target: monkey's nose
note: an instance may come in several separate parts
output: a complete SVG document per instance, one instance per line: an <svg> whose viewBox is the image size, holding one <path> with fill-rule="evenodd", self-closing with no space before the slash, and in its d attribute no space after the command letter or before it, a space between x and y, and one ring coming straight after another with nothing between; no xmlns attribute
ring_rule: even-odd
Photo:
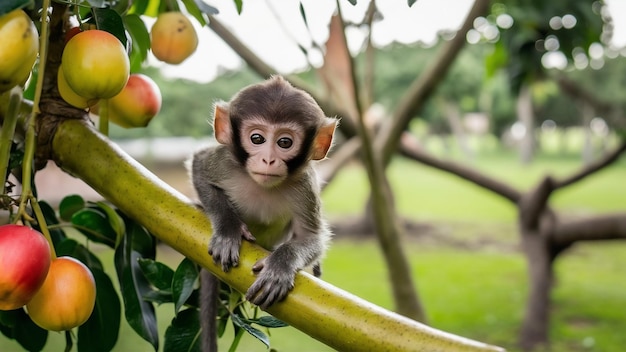
<svg viewBox="0 0 626 352"><path fill-rule="evenodd" d="M268 163L268 159L264 158L263 157L262 161L269 166L273 165L275 163L276 159L270 159Z"/></svg>

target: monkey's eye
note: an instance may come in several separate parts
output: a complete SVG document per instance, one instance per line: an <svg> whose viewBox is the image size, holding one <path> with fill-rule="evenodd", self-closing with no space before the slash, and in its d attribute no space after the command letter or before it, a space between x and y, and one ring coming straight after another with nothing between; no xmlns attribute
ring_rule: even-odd
<svg viewBox="0 0 626 352"><path fill-rule="evenodd" d="M257 133L255 133L250 136L250 138L251 142L256 145L261 144L265 142L265 138L261 135Z"/></svg>
<svg viewBox="0 0 626 352"><path fill-rule="evenodd" d="M292 139L291 138L283 137L279 139L278 138L277 144L280 148L287 149L291 147L293 143Z"/></svg>

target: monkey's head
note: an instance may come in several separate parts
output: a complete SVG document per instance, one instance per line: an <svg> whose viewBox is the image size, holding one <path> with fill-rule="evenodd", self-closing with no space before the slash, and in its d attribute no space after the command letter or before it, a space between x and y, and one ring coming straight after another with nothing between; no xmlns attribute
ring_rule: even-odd
<svg viewBox="0 0 626 352"><path fill-rule="evenodd" d="M235 157L258 184L265 187L275 187L304 168L310 160L323 160L331 146L337 120L332 118L327 118L319 106L309 94L292 86L280 76L275 76L265 82L249 86L237 93L229 103L216 103L213 124L215 136L218 142L228 146Z"/></svg>

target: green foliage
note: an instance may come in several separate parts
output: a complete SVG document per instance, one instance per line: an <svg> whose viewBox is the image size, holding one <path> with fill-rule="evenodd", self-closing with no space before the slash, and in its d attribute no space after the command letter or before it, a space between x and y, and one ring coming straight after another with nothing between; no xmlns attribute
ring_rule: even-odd
<svg viewBox="0 0 626 352"><path fill-rule="evenodd" d="M487 71L492 72L505 64L514 94L518 92L522 84L531 82L545 77L545 70L541 61L544 54L549 51L561 51L569 61L573 62L578 50L583 56L587 53L590 45L600 40L603 29L604 21L601 9L603 5L599 2L577 2L573 5L570 1L562 0L555 1L527 0L520 0L499 3L492 8L492 15L488 19L494 23L498 15L507 14L513 17L514 23L509 29L500 29L500 39L494 44L496 48L487 63L491 66ZM561 18L566 15L574 16L575 26L550 24L554 18ZM558 43L555 47L545 48L544 44L547 39L554 39Z"/></svg>
<svg viewBox="0 0 626 352"><path fill-rule="evenodd" d="M31 0L3 0L0 4L0 16L6 13L8 13L16 9L22 8L30 4Z"/></svg>

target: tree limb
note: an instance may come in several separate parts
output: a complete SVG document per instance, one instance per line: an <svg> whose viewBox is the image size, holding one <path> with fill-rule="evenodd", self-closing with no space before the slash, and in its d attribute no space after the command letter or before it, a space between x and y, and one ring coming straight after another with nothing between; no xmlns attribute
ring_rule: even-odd
<svg viewBox="0 0 626 352"><path fill-rule="evenodd" d="M564 179L560 181L555 181L554 185L554 189L562 188L579 181L608 166L618 160L621 154L626 151L626 142L622 142L622 144L612 151L608 153L602 158L594 162L587 165L577 172L569 177Z"/></svg>
<svg viewBox="0 0 626 352"><path fill-rule="evenodd" d="M552 242L557 245L566 246L570 245L578 241L591 241L617 239L626 239L626 213L617 214L603 215L588 219L570 221L562 223L557 223L552 232Z"/></svg>
<svg viewBox="0 0 626 352"><path fill-rule="evenodd" d="M490 0L475 0L474 4L467 16L462 26L457 32L454 38L446 43L438 53L437 57L430 61L430 66L418 77L414 81L400 100L389 121L383 125L376 139L376 148L387 165L396 150L402 133L417 111L419 111L441 81L445 78L446 74L460 51L466 43L466 34L473 26L474 19L487 13L489 8Z"/></svg>
<svg viewBox="0 0 626 352"><path fill-rule="evenodd" d="M244 240L241 250L240 264L225 274L213 261L206 250L211 234L211 224L203 212L193 205L191 201L159 179L107 139L99 134L84 121L76 120L66 120L59 125L53 141L53 156L55 161L63 170L83 180L122 211L143 225L160 240L202 266L239 291L244 293L256 278L251 271L253 264L268 253L255 245ZM376 306L300 271L296 278L295 287L286 300L269 308L268 312L318 340L338 350L363 351L494 351L504 351L500 348L480 343L431 328Z"/></svg>
<svg viewBox="0 0 626 352"><path fill-rule="evenodd" d="M516 204L520 199L522 195L518 190L494 178L488 176L469 167L450 161L445 160L434 156L412 143L410 134L406 133L401 139L400 146L400 151L404 156L417 161L421 163L452 174L497 194Z"/></svg>
<svg viewBox="0 0 626 352"><path fill-rule="evenodd" d="M316 168L320 177L323 182L323 187L333 179L341 168L347 164L350 160L356 157L361 147L361 142L358 137L354 137L349 140L342 143L338 150L334 151L329 159L324 160L317 165Z"/></svg>

